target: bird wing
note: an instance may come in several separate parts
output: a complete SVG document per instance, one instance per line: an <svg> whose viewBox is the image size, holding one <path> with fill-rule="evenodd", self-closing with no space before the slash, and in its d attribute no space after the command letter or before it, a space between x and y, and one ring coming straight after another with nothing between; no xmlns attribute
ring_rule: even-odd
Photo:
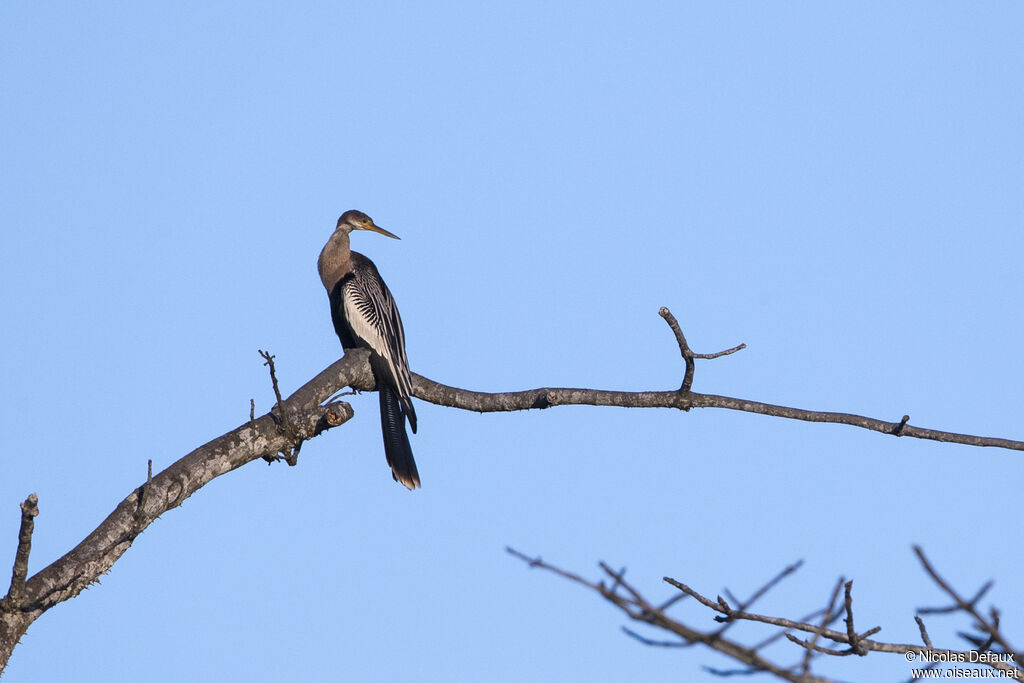
<svg viewBox="0 0 1024 683"><path fill-rule="evenodd" d="M414 433L416 432L416 416L411 402L412 382L405 350L404 331L398 309L390 291L374 267L372 273L363 268L355 268L352 277L343 282L342 303L346 320L354 336L365 344L381 358L388 375L398 395Z"/></svg>

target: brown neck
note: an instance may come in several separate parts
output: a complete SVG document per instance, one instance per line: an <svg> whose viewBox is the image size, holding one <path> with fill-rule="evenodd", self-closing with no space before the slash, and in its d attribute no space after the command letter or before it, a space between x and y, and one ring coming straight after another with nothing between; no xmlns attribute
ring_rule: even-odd
<svg viewBox="0 0 1024 683"><path fill-rule="evenodd" d="M338 229L333 233L321 252L318 261L318 268L321 280L326 290L330 292L338 281L350 271L351 254L348 230Z"/></svg>

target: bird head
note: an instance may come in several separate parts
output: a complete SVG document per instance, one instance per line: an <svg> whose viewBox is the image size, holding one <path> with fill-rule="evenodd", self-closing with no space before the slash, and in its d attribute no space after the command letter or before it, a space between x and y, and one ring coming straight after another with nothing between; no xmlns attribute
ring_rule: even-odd
<svg viewBox="0 0 1024 683"><path fill-rule="evenodd" d="M375 232L396 239L400 239L399 237L384 229L376 225L369 216L362 212L357 210L348 210L339 217L335 230L343 230L348 233L354 230L366 230Z"/></svg>

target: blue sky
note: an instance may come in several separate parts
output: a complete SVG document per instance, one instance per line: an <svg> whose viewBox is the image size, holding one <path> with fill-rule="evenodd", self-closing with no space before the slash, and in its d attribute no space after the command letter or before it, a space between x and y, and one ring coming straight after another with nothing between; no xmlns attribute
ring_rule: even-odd
<svg viewBox="0 0 1024 683"><path fill-rule="evenodd" d="M0 569L13 557L20 501L33 490L41 497L30 570L38 571L80 541L145 477L147 458L159 469L247 419L250 397L264 413L274 400L257 348L273 351L284 390L293 390L341 355L314 263L340 212L364 210L403 241L357 233L353 246L374 259L402 309L412 370L450 385L495 391L557 385L636 390L678 387L683 369L658 307L671 307L696 351L711 352L745 341L749 349L698 367L694 390L815 409L853 412L941 429L1021 439L1021 225L1024 218L1024 52L1016 3L352 3L188 3L4 4L0 12L0 131L3 238L0 418L8 446L0 478ZM620 567L652 597L671 596L665 574L707 593L748 593L796 558L807 565L760 605L765 612L795 617L821 606L839 574L854 578L858 622L884 627L879 639L917 642L913 608L944 601L916 564L909 546L918 542L953 583L968 593L992 577L1006 632L1024 641L1022 554L1014 534L1024 463L1020 454L892 438L835 425L812 425L712 409L687 413L575 407L517 414L479 415L417 403L421 429L412 441L424 488L411 494L390 480L380 441L376 396L353 397L356 420L305 445L297 468L256 463L215 481L150 527L101 583L40 618L16 649L5 680L196 680L713 680L700 667L729 665L712 652L647 649L619 632L625 619L595 596L508 557L506 544L595 578L599 559ZM851 681L908 678L906 662L879 655L827 663L821 671ZM954 647L961 620L932 618L933 639ZM711 627L710 614L683 610L693 625ZM782 643L769 654L787 662L799 655Z"/></svg>

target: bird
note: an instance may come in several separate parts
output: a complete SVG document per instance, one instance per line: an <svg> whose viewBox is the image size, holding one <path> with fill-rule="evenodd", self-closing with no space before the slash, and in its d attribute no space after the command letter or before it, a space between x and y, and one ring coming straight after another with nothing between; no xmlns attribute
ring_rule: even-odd
<svg viewBox="0 0 1024 683"><path fill-rule="evenodd" d="M400 238L375 224L369 216L359 210L348 210L339 217L334 231L319 255L318 272L329 299L333 325L344 349L365 348L370 350L370 363L379 396L380 414L385 453L393 478L411 491L420 486L420 480L406 430L406 420L415 434L417 427L416 413L411 400L412 380L406 355L404 331L398 308L392 295L373 262L365 256L350 249L350 233L355 230L368 230L396 239Z"/></svg>

